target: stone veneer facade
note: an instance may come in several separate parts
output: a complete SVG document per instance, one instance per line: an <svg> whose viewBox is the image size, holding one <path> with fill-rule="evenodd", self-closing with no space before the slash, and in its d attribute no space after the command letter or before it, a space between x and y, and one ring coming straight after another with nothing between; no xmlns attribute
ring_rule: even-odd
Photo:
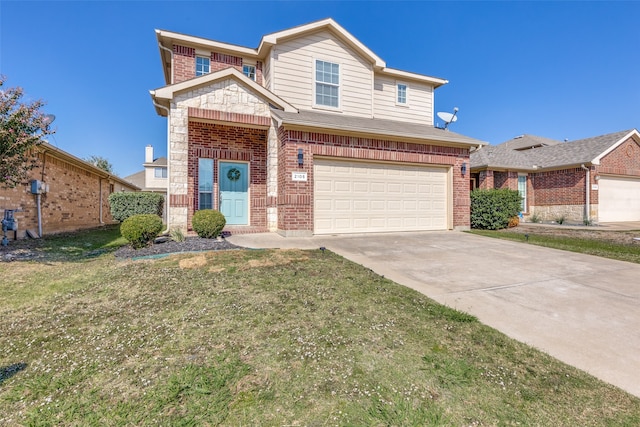
<svg viewBox="0 0 640 427"><path fill-rule="evenodd" d="M193 162L190 170L190 142L194 143L193 154L207 146L201 135L196 132L209 127L190 125L190 116L193 121L224 123L224 128L232 127L253 129L257 128L262 129L264 136L258 136L252 132L250 139L254 145L258 139L263 138L266 166L264 180L265 190L259 190L274 199L277 193L277 150L275 146L277 139L271 118L268 104L247 90L234 79L230 78L206 86L177 95L171 104L170 115L169 146L169 201L168 218L170 226L175 225L182 228L188 227L197 196L194 201L194 189L190 189L190 174L194 173ZM256 224L271 230L275 229L275 203L268 204L265 200L265 215L269 218ZM214 127L215 132L228 135L239 134L245 132L240 130L233 131ZM212 149L221 147L219 138L214 138L211 143Z"/></svg>

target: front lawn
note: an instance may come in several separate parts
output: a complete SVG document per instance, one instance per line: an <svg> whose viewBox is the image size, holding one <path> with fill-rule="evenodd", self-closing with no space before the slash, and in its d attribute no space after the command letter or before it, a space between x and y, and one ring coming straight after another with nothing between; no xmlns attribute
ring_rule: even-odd
<svg viewBox="0 0 640 427"><path fill-rule="evenodd" d="M154 260L120 261L94 247L81 259L1 263L0 310L0 425L298 425L456 426L543 425L635 426L640 424L640 400L479 323L474 317L442 306L417 292L394 283L329 251L267 250L238 250L178 255ZM102 244L113 247L115 236Z"/></svg>
<svg viewBox="0 0 640 427"><path fill-rule="evenodd" d="M634 239L640 236L640 231L606 231L595 228L591 229L571 229L558 226L534 227L523 225L511 229L499 230L472 230L471 233L479 235L516 241L558 249L587 254L629 262L640 263L640 241Z"/></svg>

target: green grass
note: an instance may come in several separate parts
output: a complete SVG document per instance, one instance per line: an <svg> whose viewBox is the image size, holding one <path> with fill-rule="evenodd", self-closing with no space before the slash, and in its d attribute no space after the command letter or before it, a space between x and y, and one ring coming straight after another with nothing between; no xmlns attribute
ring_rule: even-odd
<svg viewBox="0 0 640 427"><path fill-rule="evenodd" d="M568 236L543 234L531 231L526 234L507 231L473 230L470 233L479 235L521 242L563 250L593 255L607 258L636 263L640 263L640 243L620 243L620 242L603 238L584 238Z"/></svg>
<svg viewBox="0 0 640 427"><path fill-rule="evenodd" d="M0 348L0 425L264 425L469 426L520 425L553 426L635 426L640 424L640 400L479 323L473 316L443 306L414 291L394 283L329 251L244 250L181 255L156 260L118 261L109 253L70 262L57 261L54 266L33 262L15 262L1 266L21 269L0 287L0 329L4 334ZM26 297L36 292L42 296L29 302ZM55 277L59 267L67 279Z"/></svg>

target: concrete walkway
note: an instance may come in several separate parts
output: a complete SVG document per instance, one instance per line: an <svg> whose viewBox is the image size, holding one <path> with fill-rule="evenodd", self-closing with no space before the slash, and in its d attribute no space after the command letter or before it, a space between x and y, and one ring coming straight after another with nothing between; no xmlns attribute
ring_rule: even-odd
<svg viewBox="0 0 640 427"><path fill-rule="evenodd" d="M640 265L502 240L449 231L437 232L319 236L307 238L285 238L273 233L239 235L230 237L229 241L237 245L254 248L289 248L316 249L323 246L396 282L415 289L439 302L477 316L482 322L518 340L534 346L563 361L640 397Z"/></svg>

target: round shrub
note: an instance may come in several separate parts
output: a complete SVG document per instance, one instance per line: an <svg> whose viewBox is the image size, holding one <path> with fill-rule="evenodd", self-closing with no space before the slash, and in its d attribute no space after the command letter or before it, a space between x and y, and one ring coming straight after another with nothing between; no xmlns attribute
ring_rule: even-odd
<svg viewBox="0 0 640 427"><path fill-rule="evenodd" d="M162 220L158 215L152 214L137 214L129 217L123 221L120 228L121 234L136 249L146 246L161 232L163 225Z"/></svg>
<svg viewBox="0 0 640 427"><path fill-rule="evenodd" d="M226 223L226 220L223 214L216 210L208 209L195 211L192 221L192 226L194 231L202 238L215 238L220 234Z"/></svg>

